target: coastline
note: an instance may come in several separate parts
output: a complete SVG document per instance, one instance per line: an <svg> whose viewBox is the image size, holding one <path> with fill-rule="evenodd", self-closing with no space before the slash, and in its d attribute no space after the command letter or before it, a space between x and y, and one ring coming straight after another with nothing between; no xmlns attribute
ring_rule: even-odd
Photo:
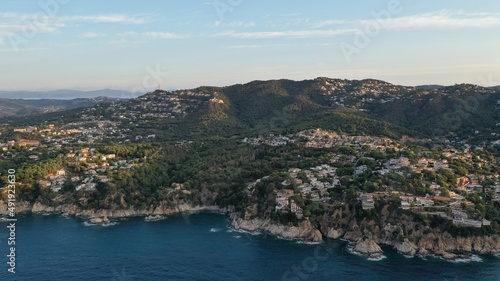
<svg viewBox="0 0 500 281"><path fill-rule="evenodd" d="M194 206L187 204L182 204L174 208L157 207L152 210L136 210L132 208L123 210L81 210L73 205L63 205L55 207L50 207L37 203L32 205L22 202L17 213L50 214L79 218L89 221L94 221L95 225L108 224L113 220L137 217L153 217L162 216L167 217L178 214L185 213L213 212L227 215L230 221L229 226L235 231L257 235L264 233L286 240L294 240L309 244L316 244L323 243L326 239L341 240L347 242L351 253L365 257L370 260L380 261L385 257L380 245L390 246L398 253L408 258L419 257L424 258L433 257L452 262L458 262L476 259L477 255L489 254L500 257L500 238L497 234L492 236L454 237L447 233L430 233L420 238L418 243L412 242L406 238L402 241L387 240L380 237L375 237L371 234L366 235L359 231L359 226L352 227L352 225L346 229L334 229L330 228L326 231L321 231L313 227L309 220L304 220L297 226L287 226L273 222L269 219L254 218L250 219L243 219L226 208L220 208L216 206ZM0 215L6 215L5 204L0 203Z"/></svg>

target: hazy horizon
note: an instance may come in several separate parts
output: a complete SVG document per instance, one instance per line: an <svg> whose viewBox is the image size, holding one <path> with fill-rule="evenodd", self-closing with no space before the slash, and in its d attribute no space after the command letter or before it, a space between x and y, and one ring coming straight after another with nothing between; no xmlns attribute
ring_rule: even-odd
<svg viewBox="0 0 500 281"><path fill-rule="evenodd" d="M326 77L354 80L373 78L395 84L413 86L430 84L451 85L461 82L493 87L500 84L500 58L494 55L500 46L500 40L491 37L500 28L500 3L488 1L486 6L468 1L440 1L366 0L353 3L318 0L313 3L296 0L286 2L276 1L182 1L178 0L164 1L155 0L139 3L132 1L49 1L53 5L22 1L7 0L3 2L0 18L0 87L4 90L102 89L106 88L142 92L160 87L166 89L186 89L204 85L223 86L258 80L282 79L301 80Z"/></svg>
<svg viewBox="0 0 500 281"><path fill-rule="evenodd" d="M312 80L320 77L324 77L333 79L350 80L378 80L386 82L392 84L396 85L412 87L429 86L440 86L445 87L452 86L458 84L472 84L488 88L500 86L500 84L485 85L481 85L481 83L467 83L463 82L451 84L441 84L431 83L425 84L407 85L394 83L385 80L373 78L354 79L334 77L319 76L314 78L296 79L281 78L273 79L260 79L252 80L241 82L236 82L231 84L223 85L210 85L210 84L194 86L190 88L169 88L165 89L163 87L159 90L172 91L190 89L201 87L223 87L235 85L240 84L246 84L255 81L285 80L299 81ZM105 90L114 91L121 91L133 93L144 93L141 91L133 91L133 89L125 88L113 88L105 87L107 88L94 87L90 86L88 87L62 88L57 88L25 89L12 89L0 88L0 92L24 92L28 93L66 91L85 92L107 91ZM153 91L158 89L157 87L148 89L147 91Z"/></svg>

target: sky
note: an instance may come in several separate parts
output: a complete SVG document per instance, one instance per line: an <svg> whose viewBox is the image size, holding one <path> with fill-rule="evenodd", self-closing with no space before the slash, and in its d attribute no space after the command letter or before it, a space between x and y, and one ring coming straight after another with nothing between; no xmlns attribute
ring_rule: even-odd
<svg viewBox="0 0 500 281"><path fill-rule="evenodd" d="M485 86L500 85L500 1L439 0L368 0L346 1L320 0L129 0L46 0L33 1L0 0L0 90L100 89L109 88L143 92L159 87L163 89L181 89L198 87L202 85L223 86L256 80L285 79L301 80L322 77L349 79L378 79L402 85L473 83Z"/></svg>

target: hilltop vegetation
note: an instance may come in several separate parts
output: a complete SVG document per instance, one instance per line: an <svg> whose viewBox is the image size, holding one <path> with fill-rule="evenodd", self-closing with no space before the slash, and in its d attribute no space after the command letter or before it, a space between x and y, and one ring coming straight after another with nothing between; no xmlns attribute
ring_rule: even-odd
<svg viewBox="0 0 500 281"><path fill-rule="evenodd" d="M283 80L257 81L225 87L202 87L190 90L182 90L171 92L159 90L128 101L120 101L109 104L100 104L90 108L40 116L40 121L57 122L70 126L73 122L76 128L81 125L82 120L92 123L107 121L116 122L116 126L120 129L128 131L127 135L133 136L155 134L157 138L163 140L204 138L210 136L258 135L272 132L277 133L313 128L319 124L322 128L335 130L351 134L358 134L387 136L398 139L404 135L421 138L429 138L494 139L495 134L499 132L497 124L500 119L500 91L466 84L447 87L427 87L419 88L399 86L376 80L346 80L323 78L312 80L299 81ZM12 124L29 124L29 119L15 119Z"/></svg>
<svg viewBox="0 0 500 281"><path fill-rule="evenodd" d="M102 103L86 108L42 115L36 120L28 118L9 118L0 128L0 174L5 175L8 169L17 168L17 197L37 210L46 210L84 216L127 210L124 216L172 213L184 206L217 206L226 210L242 221L265 218L288 227L299 227L304 224L328 237L342 237L357 241L370 234L388 239L393 246L405 239L416 241L431 233L446 232L453 236L500 235L500 171L498 167L500 151L500 92L472 85L415 88L395 85L376 80L354 81L324 78L297 82L288 80L259 81L225 87L207 87L169 92L158 90L130 100ZM402 234L380 232L395 223ZM406 226L398 223L399 217L412 227L412 234L406 234ZM0 184L7 184L2 176Z"/></svg>

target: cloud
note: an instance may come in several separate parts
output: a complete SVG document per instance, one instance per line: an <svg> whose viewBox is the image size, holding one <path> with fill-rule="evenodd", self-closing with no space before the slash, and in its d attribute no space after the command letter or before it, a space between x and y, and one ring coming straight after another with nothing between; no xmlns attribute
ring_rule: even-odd
<svg viewBox="0 0 500 281"><path fill-rule="evenodd" d="M389 19L387 26L388 29L407 29L430 28L486 28L500 26L500 14L486 13L473 13L455 12L443 10L435 12Z"/></svg>
<svg viewBox="0 0 500 281"><path fill-rule="evenodd" d="M363 19L350 21L342 20L328 20L317 23L315 26L319 28L329 26L338 26L356 28L361 28L368 25L379 24L383 29L396 30L419 29L447 29L470 28L488 28L500 26L500 14L496 13L468 13L461 11L440 10L432 12L398 17L394 17L386 19Z"/></svg>
<svg viewBox="0 0 500 281"><path fill-rule="evenodd" d="M61 17L60 20L66 22L79 22L100 23L106 23L129 24L144 24L148 21L144 16L132 15L128 15L110 14L108 15L95 15L77 16Z"/></svg>
<svg viewBox="0 0 500 281"><path fill-rule="evenodd" d="M41 24L25 23L27 24L0 24L0 34L24 33L32 34L35 33L49 33L57 31L57 30L65 25L59 24L45 23Z"/></svg>
<svg viewBox="0 0 500 281"><path fill-rule="evenodd" d="M144 35L146 39L182 39L187 37L183 36L174 33L166 32L146 32L142 34Z"/></svg>
<svg viewBox="0 0 500 281"><path fill-rule="evenodd" d="M61 28L65 26L64 23L59 22L53 18L40 16L40 15L16 13L12 12L4 12L0 14L0 40L4 45L7 38L20 37L26 40L37 34L44 33L52 33L57 31Z"/></svg>
<svg viewBox="0 0 500 281"><path fill-rule="evenodd" d="M67 27L73 23L87 23L110 24L143 24L147 22L147 18L139 15L119 15L115 14L101 15L95 15L73 16L59 17L51 16L41 13L36 13L32 14L28 13L4 12L0 12L0 40L4 40L10 36L19 35L17 36L25 37L25 33L32 37L32 34L44 33L54 33L63 28ZM106 34L91 32L87 32L81 35L87 38L104 37Z"/></svg>
<svg viewBox="0 0 500 281"><path fill-rule="evenodd" d="M140 24L148 23L149 19L146 15L143 15L110 14L92 15L81 15L58 17L51 15L45 14L44 12L34 13L27 13L5 12L0 12L0 22L6 20L15 20L19 22L28 21L42 22L49 21L72 22L81 22L104 23L117 23Z"/></svg>
<svg viewBox="0 0 500 281"><path fill-rule="evenodd" d="M274 31L252 32L238 32L232 31L216 34L215 37L232 37L237 38L260 39L285 38L301 38L324 37L331 37L339 35L358 32L358 29L334 29L330 30L320 29L314 30L301 30L297 31L293 30L283 31Z"/></svg>
<svg viewBox="0 0 500 281"><path fill-rule="evenodd" d="M83 34L82 33L82 37L87 38L102 38L107 36L107 35L103 33L91 32L87 32Z"/></svg>
<svg viewBox="0 0 500 281"><path fill-rule="evenodd" d="M180 35L175 33L167 32L159 32L153 31L138 33L134 31L129 31L127 32L120 33L119 32L118 37L127 38L131 38L147 40L159 40L180 39L184 39L188 37L189 36L184 35Z"/></svg>
<svg viewBox="0 0 500 281"><path fill-rule="evenodd" d="M316 27L320 28L329 26L336 25L344 24L348 23L348 21L342 20L326 20L321 22L320 22L316 24Z"/></svg>

